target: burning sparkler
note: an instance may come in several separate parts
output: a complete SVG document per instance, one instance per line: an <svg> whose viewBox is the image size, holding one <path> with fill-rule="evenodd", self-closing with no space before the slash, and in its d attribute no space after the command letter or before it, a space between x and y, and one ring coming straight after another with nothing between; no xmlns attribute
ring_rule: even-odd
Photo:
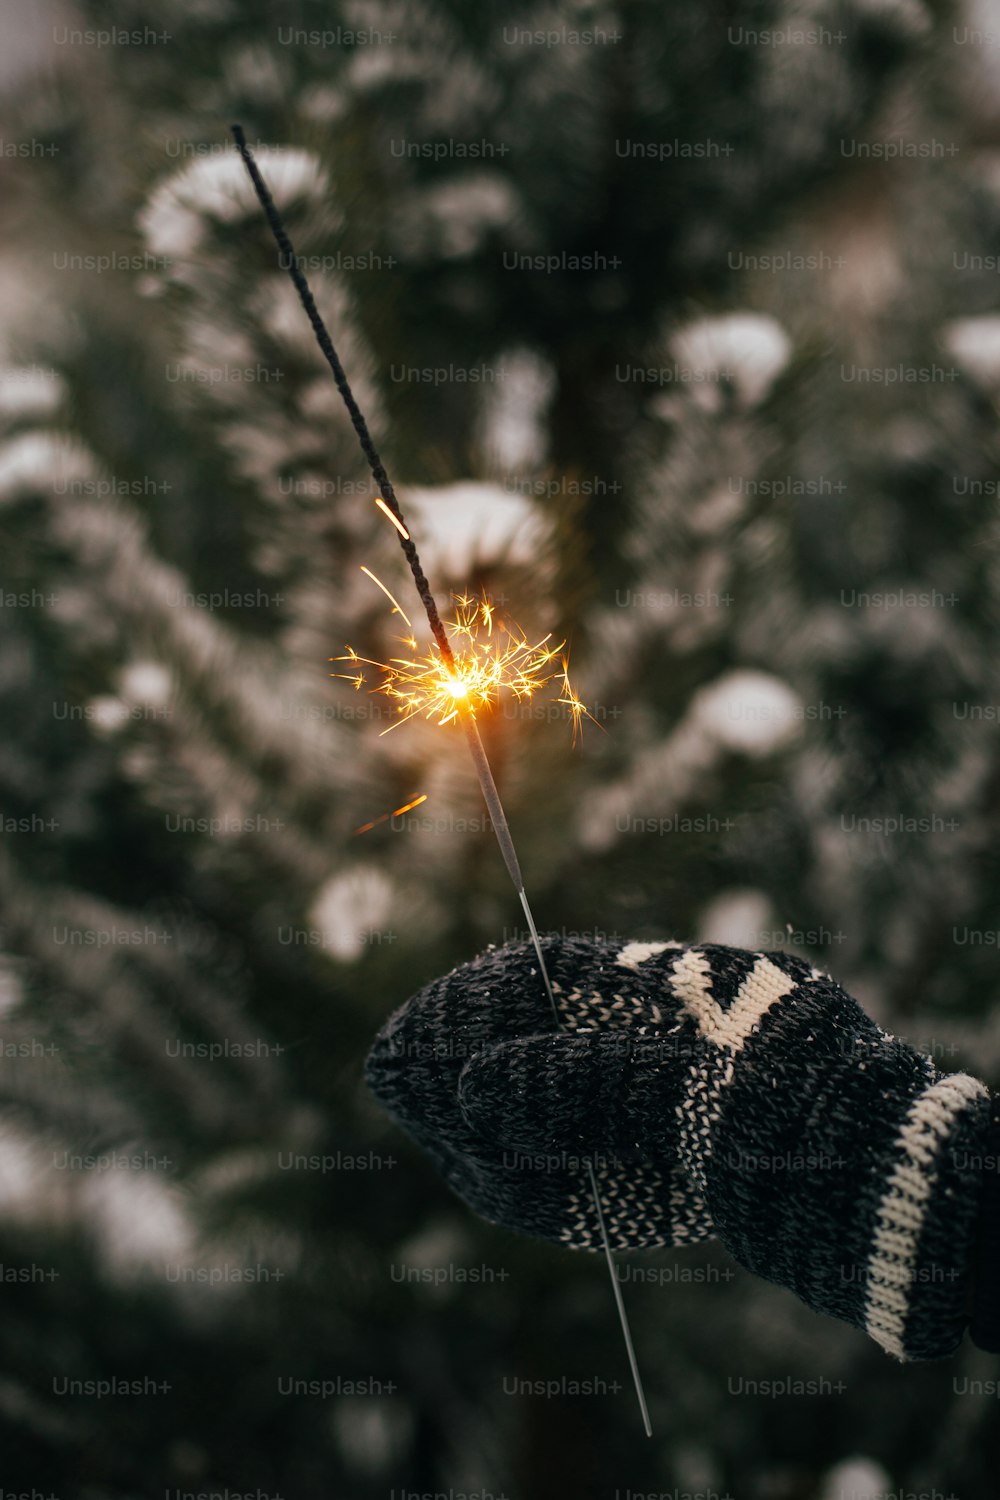
<svg viewBox="0 0 1000 1500"><path fill-rule="evenodd" d="M349 681L359 690L367 680L365 668L375 669L381 677L372 691L382 693L396 704L399 718L381 733L385 734L417 715L444 725L453 722L464 709L473 714L497 706L505 694L521 701L531 699L551 683L558 681L561 691L556 701L567 709L572 723L574 744L584 717L593 718L570 684L564 641L550 647L551 634L532 644L518 627L497 617L496 607L488 598L457 597L455 619L445 622L452 646L452 661L446 662L436 644L420 655L414 635L399 638L413 655L392 657L387 663L360 656L350 645L345 656L330 659L349 663L356 671L330 674ZM412 631L412 623L390 591L367 567L361 570L380 588Z"/></svg>
<svg viewBox="0 0 1000 1500"><path fill-rule="evenodd" d="M482 790L503 858L522 906L556 1024L562 1025L513 842L477 725L475 710L496 702L502 688L527 697L558 673L543 675L562 648L547 649L547 638L533 646L509 630L507 644L484 645L478 631L493 632L493 607L486 601L459 600L459 616L452 624L452 635L461 639L457 656L441 618L394 492L278 212L238 123L231 132L290 276L346 407L380 492L377 502L397 531L434 639L434 649L421 659L396 659L390 663L366 663L354 653L348 656L359 668L370 664L383 672L382 690L400 700L401 722L420 714L443 723L462 720ZM593 1165L587 1162L589 1183L646 1436L652 1436L648 1410L606 1227ZM575 727L586 710L570 686L564 659L561 677ZM385 585L364 568L409 626L410 622ZM407 638L411 650L417 649L412 637Z"/></svg>

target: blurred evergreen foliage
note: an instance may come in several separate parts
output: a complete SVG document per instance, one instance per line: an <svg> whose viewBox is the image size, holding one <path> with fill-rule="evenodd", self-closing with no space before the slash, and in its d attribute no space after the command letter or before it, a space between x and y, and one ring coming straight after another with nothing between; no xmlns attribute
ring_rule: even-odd
<svg viewBox="0 0 1000 1500"><path fill-rule="evenodd" d="M659 1281L625 1286L657 1433L643 1446L603 1266L474 1221L364 1094L359 1071L373 1030L417 986L520 926L461 737L418 721L383 739L379 704L327 675L343 645L390 654L396 625L358 565L371 565L409 610L409 581L334 390L229 141L229 121L244 122L415 529L437 594L486 587L529 631L571 640L576 686L601 722L573 749L566 720L498 715L483 726L541 927L800 948L825 966L885 1024L949 1065L1000 1078L995 888L1000 871L998 441L1000 193L995 65L951 4L896 0L692 6L637 0L537 8L408 0L274 6L255 0L94 1L70 17L37 9L52 37L0 106L4 153L0 408L2 920L0 1474L4 1489L104 1500L218 1489L303 1500L465 1491L521 1499L634 1491L729 1492L738 1500L836 1500L849 1472L889 1488L992 1497L1000 1448L988 1401L958 1391L993 1365L971 1349L939 1367L895 1368L869 1343L701 1249L634 1260ZM548 1401L507 1396L505 1379L618 1379L619 1395ZM843 1394L749 1400L729 1393L737 1379L846 1381ZM164 1380L169 1392L106 1399L58 1394L63 1378ZM403 1282L400 1267L488 1267L497 1280ZM289 1170L283 1161L374 1153L379 1170ZM423 791L425 822L352 830ZM361 1381L362 1394L287 1396L286 1380ZM815 43L751 44L745 30L819 27ZM155 32L140 44L74 44L72 29ZM70 1171L64 1153L137 1157L140 1166ZM596 43L541 45L518 32L598 30ZM903 591L926 605L851 603Z"/></svg>

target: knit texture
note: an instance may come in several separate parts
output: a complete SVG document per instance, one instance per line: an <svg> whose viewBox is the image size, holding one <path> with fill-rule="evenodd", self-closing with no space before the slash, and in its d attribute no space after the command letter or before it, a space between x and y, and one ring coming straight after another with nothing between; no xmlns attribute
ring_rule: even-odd
<svg viewBox="0 0 1000 1500"><path fill-rule="evenodd" d="M668 942L619 944L550 938L542 942L563 1029L556 1029L533 951L527 943L491 950L424 989L391 1017L371 1049L365 1073L372 1090L469 1205L490 1221L581 1249L601 1249L599 1227L584 1168L593 1163L610 1241L615 1250L690 1243L714 1234L748 1270L794 1291L813 1308L862 1328L901 1361L942 1357L958 1346L964 1329L967 1275L976 1229L984 1145L989 1137L992 1101L984 1084L965 1074L941 1075L931 1060L881 1030L831 978L793 955Z"/></svg>

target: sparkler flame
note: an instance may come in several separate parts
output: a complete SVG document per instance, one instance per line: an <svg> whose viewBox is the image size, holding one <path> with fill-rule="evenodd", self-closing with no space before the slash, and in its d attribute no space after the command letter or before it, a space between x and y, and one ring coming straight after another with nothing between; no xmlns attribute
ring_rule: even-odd
<svg viewBox="0 0 1000 1500"><path fill-rule="evenodd" d="M585 717L593 718L570 684L564 641L550 646L551 633L532 643L517 625L498 618L495 605L485 596L479 598L463 595L455 598L455 616L445 622L453 655L452 663L446 663L436 642L421 655L414 635L399 638L412 655L391 657L387 663L363 657L352 647L331 661L348 662L356 671L329 674L351 682L358 691L368 681L367 668L381 675L370 691L381 693L395 703L399 718L383 734L417 716L443 725L453 722L464 708L474 714L496 708L506 695L520 701L533 698L554 681L560 685L556 701L568 709L575 743ZM409 625L409 621L385 585L366 568L361 569L378 586Z"/></svg>

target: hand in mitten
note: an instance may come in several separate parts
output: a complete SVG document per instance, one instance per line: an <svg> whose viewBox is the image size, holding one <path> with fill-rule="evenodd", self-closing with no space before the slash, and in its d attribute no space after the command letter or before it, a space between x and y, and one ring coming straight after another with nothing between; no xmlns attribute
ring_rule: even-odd
<svg viewBox="0 0 1000 1500"><path fill-rule="evenodd" d="M928 1058L880 1030L845 991L806 962L786 954L668 943L622 945L548 939L543 944L563 1029L556 1027L533 952L527 944L491 951L428 987L390 1018L368 1057L367 1078L374 1091L470 1206L494 1222L583 1249L601 1245L585 1162L592 1161L613 1248L690 1243L714 1232L743 1266L794 1291L815 1309L856 1324L899 1359L934 1358L952 1351L961 1338L985 1144L992 1117L986 1086L965 1074L941 1075Z"/></svg>
<svg viewBox="0 0 1000 1500"><path fill-rule="evenodd" d="M591 943L542 938L542 945L564 1031L557 1029L535 954L529 943L491 950L423 989L389 1019L373 1045L366 1066L367 1082L384 1105L434 1162L453 1189L476 1211L491 1221L579 1249L601 1250L602 1242L585 1163L591 1162L599 1184L610 1245L616 1249L689 1243L712 1234L710 1219L681 1162L672 1100L660 1119L658 1159L638 1143L645 1126L625 1113L634 1048L654 1048L662 1064L657 1080L678 1097L686 1061L676 1039L677 1005L618 965L616 953ZM475 1089L476 1066L495 1070L484 1089ZM537 1062L543 1068L542 1095L526 1078Z"/></svg>

